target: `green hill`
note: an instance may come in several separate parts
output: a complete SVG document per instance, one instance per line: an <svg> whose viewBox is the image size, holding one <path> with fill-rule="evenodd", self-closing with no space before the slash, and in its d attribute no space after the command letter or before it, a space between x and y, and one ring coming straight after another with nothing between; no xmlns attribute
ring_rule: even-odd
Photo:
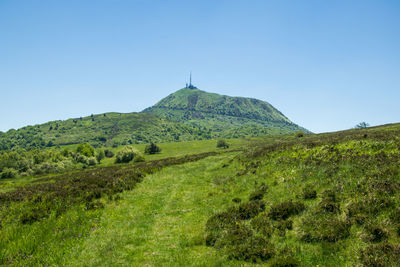
<svg viewBox="0 0 400 267"><path fill-rule="evenodd" d="M144 112L159 115L184 124L200 128L212 129L213 137L219 137L232 138L248 136L256 136L272 134L286 134L298 131L308 132L307 130L293 123L278 110L268 103L260 100L250 98L238 97L234 97L210 93L197 89L183 88L161 100L155 105L142 111Z"/></svg>
<svg viewBox="0 0 400 267"><path fill-rule="evenodd" d="M193 140L210 138L209 132L172 121L156 115L141 113L104 113L106 114L93 115L86 117L65 120L53 121L38 125L31 126L27 126L17 130L10 130L5 133L0 133L0 150L6 150L14 147L33 148L38 148L47 146L76 144L88 142L96 146L101 145L105 145L109 146L154 142L165 142Z"/></svg>
<svg viewBox="0 0 400 267"><path fill-rule="evenodd" d="M88 142L95 146L111 146L155 142L167 142L209 139L222 137L229 138L290 134L297 131L310 132L305 129L293 123L280 112L267 102L249 98L224 96L195 89L184 88L166 97L152 107L146 109L140 113L107 113L72 119L53 121L38 125L24 127L17 130L12 129L5 133L0 132L0 150L14 149L19 147L28 149L84 143Z"/></svg>

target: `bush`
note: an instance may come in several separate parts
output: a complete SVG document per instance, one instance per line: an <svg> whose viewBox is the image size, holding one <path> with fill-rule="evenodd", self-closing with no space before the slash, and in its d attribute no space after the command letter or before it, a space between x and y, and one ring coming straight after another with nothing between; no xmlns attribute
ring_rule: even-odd
<svg viewBox="0 0 400 267"><path fill-rule="evenodd" d="M317 197L317 193L315 189L311 186L309 185L305 187L302 192L302 198L305 199L315 199Z"/></svg>
<svg viewBox="0 0 400 267"><path fill-rule="evenodd" d="M304 133L302 132L297 132L295 135L295 137L299 138L304 137Z"/></svg>
<svg viewBox="0 0 400 267"><path fill-rule="evenodd" d="M300 202L286 201L287 202L283 202L273 205L270 210L268 214L269 217L274 220L285 220L291 216L296 215L300 213L305 210L305 206L304 204Z"/></svg>
<svg viewBox="0 0 400 267"><path fill-rule="evenodd" d="M97 151L96 158L99 164L101 161L101 160L105 158L105 153L103 149L100 149Z"/></svg>
<svg viewBox="0 0 400 267"><path fill-rule="evenodd" d="M273 229L269 220L265 215L264 213L263 213L258 216L252 219L252 220L250 224L251 226L255 231L268 238L271 237L272 233L273 233Z"/></svg>
<svg viewBox="0 0 400 267"><path fill-rule="evenodd" d="M81 144L77 146L76 152L81 154L87 157L91 157L94 156L95 151L93 147L89 144L85 143L87 144Z"/></svg>
<svg viewBox="0 0 400 267"><path fill-rule="evenodd" d="M108 158L112 158L114 155L113 151L112 151L108 149L107 148L104 152L106 157Z"/></svg>
<svg viewBox="0 0 400 267"><path fill-rule="evenodd" d="M274 256L275 252L274 246L266 239L262 237L256 237L252 236L246 239L242 243L232 246L228 246L228 252L230 256L236 259L254 262L264 261L269 259Z"/></svg>
<svg viewBox="0 0 400 267"><path fill-rule="evenodd" d="M217 142L217 143L216 147L219 148L225 148L223 149L229 148L229 144L223 139L219 139Z"/></svg>
<svg viewBox="0 0 400 267"><path fill-rule="evenodd" d="M4 168L2 172L0 174L0 178L4 178L2 179L9 178L14 178L18 175L18 171L12 168L6 168L8 167Z"/></svg>
<svg viewBox="0 0 400 267"><path fill-rule="evenodd" d="M131 161L137 156L139 155L139 151L136 149L132 147L126 146L117 153L115 162L118 163L127 163Z"/></svg>
<svg viewBox="0 0 400 267"><path fill-rule="evenodd" d="M92 157L88 158L87 164L90 166L95 166L97 163L97 161L95 157Z"/></svg>
<svg viewBox="0 0 400 267"><path fill-rule="evenodd" d="M260 213L265 210L265 204L261 201L250 201L250 202L239 205L239 206L236 212L237 212L238 218L245 220L250 219L256 216Z"/></svg>
<svg viewBox="0 0 400 267"><path fill-rule="evenodd" d="M336 242L339 240L347 238L350 234L350 230L351 224L349 221L345 221L337 218L330 214L325 216L317 214L313 214L303 219L299 234L302 241L308 242L321 241L332 242Z"/></svg>
<svg viewBox="0 0 400 267"><path fill-rule="evenodd" d="M152 143L148 144L145 148L145 154L155 154L161 152L161 148L156 145L157 144Z"/></svg>

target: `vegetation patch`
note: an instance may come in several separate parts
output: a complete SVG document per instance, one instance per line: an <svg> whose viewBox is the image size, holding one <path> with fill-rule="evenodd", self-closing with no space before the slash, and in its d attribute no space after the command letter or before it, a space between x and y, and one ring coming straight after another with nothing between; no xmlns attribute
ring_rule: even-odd
<svg viewBox="0 0 400 267"><path fill-rule="evenodd" d="M278 203L272 206L268 214L269 217L273 220L285 220L291 216L296 215L297 215L303 211L304 211L306 207L303 203L294 201L286 201L284 202Z"/></svg>

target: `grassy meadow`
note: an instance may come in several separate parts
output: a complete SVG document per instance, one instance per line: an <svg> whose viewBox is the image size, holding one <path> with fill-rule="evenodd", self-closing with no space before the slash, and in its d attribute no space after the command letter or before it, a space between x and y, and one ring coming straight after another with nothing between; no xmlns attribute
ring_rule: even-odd
<svg viewBox="0 0 400 267"><path fill-rule="evenodd" d="M13 266L254 266L400 266L400 211L399 207L400 185L400 124L299 137L291 136L227 140L230 145L229 149L216 149L216 140L195 141L158 144L163 149L159 154L145 155L145 162L114 164L113 158L104 159L99 165L85 169L37 176L0 180L0 265ZM145 146L136 145L141 152ZM116 153L124 147L113 148Z"/></svg>

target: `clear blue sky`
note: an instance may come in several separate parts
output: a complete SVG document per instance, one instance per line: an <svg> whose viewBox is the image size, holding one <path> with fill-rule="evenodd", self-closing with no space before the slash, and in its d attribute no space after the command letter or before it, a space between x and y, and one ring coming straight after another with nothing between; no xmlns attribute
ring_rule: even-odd
<svg viewBox="0 0 400 267"><path fill-rule="evenodd" d="M267 101L280 110L294 122L315 132L331 131L351 128L362 120L374 125L400 121L400 1L394 0L293 1L289 0L235 1L202 0L197 1L101 0L36 1L0 0L0 131L60 119L64 119L112 111L125 112L140 111L182 87L188 79L189 70L193 71L194 84L203 90L227 95L252 97Z"/></svg>

